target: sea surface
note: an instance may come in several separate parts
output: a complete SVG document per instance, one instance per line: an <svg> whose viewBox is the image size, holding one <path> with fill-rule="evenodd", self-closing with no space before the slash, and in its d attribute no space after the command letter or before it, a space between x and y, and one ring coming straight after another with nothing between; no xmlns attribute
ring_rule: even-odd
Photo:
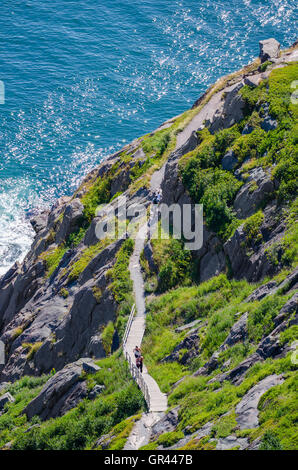
<svg viewBox="0 0 298 470"><path fill-rule="evenodd" d="M297 39L297 1L291 0L178 0L31 0L1 0L0 53L0 79L5 87L5 103L0 104L0 276L17 260L21 260L29 249L33 235L28 219L34 209L48 207L60 196L71 194L85 174L105 157L133 139L154 129L165 120L182 112L190 106L208 86L221 76L246 64L259 54L258 40L275 36L284 49Z"/></svg>

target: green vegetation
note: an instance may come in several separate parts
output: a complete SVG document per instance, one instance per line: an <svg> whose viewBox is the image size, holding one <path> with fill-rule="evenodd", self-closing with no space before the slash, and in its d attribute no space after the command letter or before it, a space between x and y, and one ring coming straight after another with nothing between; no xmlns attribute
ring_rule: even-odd
<svg viewBox="0 0 298 470"><path fill-rule="evenodd" d="M204 217L208 226L213 230L224 236L228 227L232 222L234 218L232 211L230 207L234 197L242 185L232 174L219 168L221 160L225 152L239 133L237 125L230 129L222 131L213 136L201 132L200 136L204 139L197 150L193 151L187 158L182 159L180 167L183 183L188 189L192 200L197 203L203 204L204 210Z"/></svg>
<svg viewBox="0 0 298 470"><path fill-rule="evenodd" d="M217 382L217 375L233 369L257 350L259 342L275 328L274 320L295 291L288 292L286 287L260 300L247 302L247 298L256 288L270 281L265 279L255 285L242 280L233 280L224 273L198 285L198 268L190 253L184 249L184 242L173 239L170 228L169 240L152 239L153 259L159 274L152 274L143 255L141 261L147 277L147 291L155 294L147 298L146 331L142 349L149 372L168 396L169 408L179 406L178 424L174 431L164 433L141 449L154 450L159 446L170 447L208 423L213 423L208 436L191 439L182 449L210 450L216 448L217 440L232 435L249 439L249 443L261 439L260 448L266 450L297 449L297 369L291 358L292 350L284 357L260 361L249 368L237 386L228 381ZM274 181L274 193L269 197L278 201L277 221L284 220L286 233L266 249L265 253L276 268L285 268L272 281L281 282L297 264L297 163L298 107L291 103L291 82L297 79L298 65L292 64L272 72L269 78L256 87L243 87L240 92L246 103L246 117L239 123L212 136L207 129L198 132L199 146L180 159L180 171L183 182L194 202L203 204L205 221L208 228L218 234L218 250L241 223L246 236L244 244L249 252L266 241L266 231L261 232L266 201L247 220L239 220L233 210L235 196L253 168L261 166ZM14 449L94 449L122 450L127 438L145 406L141 392L132 381L125 361L119 352L97 362L102 369L93 375L82 375L82 380L86 378L89 391L97 384L106 386L102 394L93 401L86 399L63 417L41 423L37 417L28 423L22 411L28 402L36 395L47 378L21 380L7 388L16 399L15 403L6 405L6 411L0 418L0 447L12 440ZM51 276L68 248L79 245L98 205L111 201L111 178L129 169L130 191L147 184L153 171L161 166L175 144L177 134L199 110L195 108L176 118L171 127L143 137L140 143L146 158L137 160L130 166L132 153L123 151L118 162L100 179L86 181L82 201L85 208L82 223L63 245L51 248L40 256L47 264L47 275ZM100 334L106 354L110 355L115 328L121 337L133 302L132 287L128 266L135 245L131 238L123 242L108 276L111 291L118 305L116 323L109 322ZM259 424L258 428L239 430L237 423L236 406L248 391L261 380L272 374L283 374L283 383L268 390L259 401ZM75 281L94 258L111 240L106 239L93 246L82 249L79 258L67 268L70 281ZM248 316L246 340L219 350L235 324L245 312ZM282 330L279 339L281 345L289 344L298 339L297 324ZM217 367L206 376L193 374L209 360L216 351ZM233 171L222 170L222 158L231 149L237 161ZM266 133L261 126L269 108L269 115L277 120L277 128ZM28 360L32 359L41 343L32 344L24 343L23 347L28 349ZM95 285L93 291L96 302L100 303L103 292ZM195 339L185 347L184 341L191 331ZM257 183L251 180L249 192L257 191ZM62 287L59 294L66 298L69 292ZM18 326L13 335L19 336L23 330ZM104 434L105 438L99 447L96 441ZM216 87L203 98L209 100ZM252 131L242 134L245 125ZM270 63L261 65L263 71Z"/></svg>
<svg viewBox="0 0 298 470"><path fill-rule="evenodd" d="M22 343L22 346L23 348L28 350L27 356L27 360L29 361L32 360L36 352L39 350L43 343L41 342L37 342L35 343Z"/></svg>
<svg viewBox="0 0 298 470"><path fill-rule="evenodd" d="M110 176L105 176L102 180L100 178L93 183L82 197L81 201L84 206L84 215L87 220L90 223L94 216L96 210L99 205L108 203L111 198L110 189L112 180Z"/></svg>
<svg viewBox="0 0 298 470"><path fill-rule="evenodd" d="M284 266L291 267L296 267L298 260L298 226L297 222L298 214L298 203L297 198L290 206L289 208L284 210L284 218L286 226L286 231L282 238L278 241L270 245L266 250L267 255L271 262L277 265L280 261Z"/></svg>
<svg viewBox="0 0 298 470"><path fill-rule="evenodd" d="M229 361L228 371L233 368L255 351L260 340L274 329L273 320L293 293L284 294L280 292L258 301L246 303L245 299L257 286L246 282L229 279L223 274L197 286L180 287L162 295L148 303L147 325L143 351L148 369L159 385L162 391L169 393L169 404L170 408L180 405L179 423L175 431L160 437L149 445L152 450L158 445L171 446L187 427L189 433L194 432L208 422L214 422L209 436L202 439L193 439L182 449L211 449L215 447L217 439L226 437L232 434L249 438L250 442L262 436L262 448L276 448L279 444L284 450L297 448L293 409L297 404L297 398L293 394L296 377L295 366L291 361L291 352L286 358L275 360L270 359L256 364L247 372L242 383L236 387L229 382L225 382L221 385L216 382L208 384L209 379L228 368L224 364ZM285 380L283 384L268 391L262 398L259 405L260 413L260 427L252 430L237 431L235 408L237 404L250 388L267 376L284 373ZM207 376L191 377L192 373L204 364L225 340L232 326L244 312L248 312L248 339L221 352L218 357L218 368ZM176 327L198 319L199 350L195 356L185 363L180 362L184 354L182 349L177 361L163 361L185 337L190 330L178 332ZM297 327L290 327L281 336L281 342L293 342L297 337ZM184 378L179 385L173 386L180 378ZM277 436L275 440L270 438L273 434ZM273 396L276 403L272 408ZM279 282L285 277L278 276Z"/></svg>
<svg viewBox="0 0 298 470"><path fill-rule="evenodd" d="M192 272L191 253L183 249L183 244L180 240L172 239L168 240L163 240L156 239L152 240L152 245L154 253L154 260L159 269L159 278L157 287L158 291L163 292L176 286L179 284L189 284L191 278Z"/></svg>
<svg viewBox="0 0 298 470"><path fill-rule="evenodd" d="M268 60L267 61L262 64L261 64L259 68L260 72L265 72L270 65L272 65L272 62Z"/></svg>
<svg viewBox="0 0 298 470"><path fill-rule="evenodd" d="M33 418L31 422L27 421L26 415L21 413L24 408L40 391L43 384L48 380L49 376L34 378L25 377L7 388L17 401L6 405L7 411L0 418L0 449L9 441L13 441L13 449L18 450L72 450L89 449L94 446L100 436L109 432L119 423L138 412L145 406L142 395L132 380L123 357L118 354L97 362L102 369L95 374L86 376L89 390L96 384L105 385L105 389L100 396L93 401L86 399L62 417L42 422L37 418ZM28 430L33 424L37 425Z"/></svg>
<svg viewBox="0 0 298 470"><path fill-rule="evenodd" d="M59 293L60 293L61 296L66 299L69 295L69 293L67 289L63 288L61 288Z"/></svg>
<svg viewBox="0 0 298 470"><path fill-rule="evenodd" d="M153 155L156 158L160 158L168 147L170 140L171 132L171 128L161 130L152 135L145 136L142 142L142 147L146 155L150 157Z"/></svg>
<svg viewBox="0 0 298 470"><path fill-rule="evenodd" d="M147 306L146 334L143 343L142 349L146 358L146 364L150 373L159 384L162 390L168 392L174 383L186 375L200 367L197 357L186 366L178 362L171 362L161 363L161 360L171 353L176 346L182 341L187 332L175 332L176 328L195 320L200 320L199 327L201 353L199 361L207 360L225 339L231 327L236 320L235 314L239 312L245 312L247 308L246 304L242 305L243 299L247 297L256 286L250 285L245 281L228 280L225 275L221 275L197 286L183 287L170 291L150 302ZM241 361L246 348L233 352L233 361L236 363ZM223 354L223 360L228 358Z"/></svg>
<svg viewBox="0 0 298 470"><path fill-rule="evenodd" d="M112 240L106 238L99 241L97 244L84 248L79 259L72 265L68 276L69 282L76 280L85 269L92 260L96 256L105 248L112 243Z"/></svg>
<svg viewBox="0 0 298 470"><path fill-rule="evenodd" d="M11 339L14 340L17 338L23 333L24 327L20 326L21 327L16 327L13 331Z"/></svg>
<svg viewBox="0 0 298 470"><path fill-rule="evenodd" d="M248 245L250 245L257 244L261 242L263 238L261 232L260 233L260 228L264 220L264 215L262 211L258 211L250 217L249 218L245 220L244 226L243 228L246 235L246 240Z"/></svg>
<svg viewBox="0 0 298 470"><path fill-rule="evenodd" d="M282 448L280 440L276 434L277 433L275 433L271 431L266 431L262 439L261 446L260 444L259 450L282 450Z"/></svg>
<svg viewBox="0 0 298 470"><path fill-rule="evenodd" d="M102 295L102 291L99 287L95 286L92 288L94 297L97 303L100 303Z"/></svg>
<svg viewBox="0 0 298 470"><path fill-rule="evenodd" d="M67 244L70 247L74 247L78 246L83 239L86 233L87 229L87 227L85 223L83 223L83 226L78 228L77 231L76 231L71 234L70 235L68 239Z"/></svg>
<svg viewBox="0 0 298 470"><path fill-rule="evenodd" d="M181 432L168 432L163 434L158 438L157 442L159 445L163 445L165 447L169 447L177 443L179 440L184 438L184 433L180 431Z"/></svg>
<svg viewBox="0 0 298 470"><path fill-rule="evenodd" d="M118 304L117 319L116 327L119 334L123 334L127 318L129 314L134 301L132 293L132 282L130 278L130 274L128 268L129 263L134 247L134 241L131 239L126 239L122 245L116 256L116 261L112 269L107 273L111 280L110 288L112 291L115 299Z"/></svg>
<svg viewBox="0 0 298 470"><path fill-rule="evenodd" d="M113 322L110 321L106 326L103 331L101 335L101 338L104 349L107 356L111 353L111 349L113 340L114 330L115 330Z"/></svg>
<svg viewBox="0 0 298 470"><path fill-rule="evenodd" d="M221 417L212 428L211 433L212 437L219 438L224 438L230 436L235 429L237 428L237 424L236 420L235 413L230 413L226 415Z"/></svg>
<svg viewBox="0 0 298 470"><path fill-rule="evenodd" d="M58 266L63 257L67 250L67 248L63 245L59 245L61 246L56 246L52 248L50 248L46 251L40 255L40 258L46 262L46 276L49 277L51 276Z"/></svg>

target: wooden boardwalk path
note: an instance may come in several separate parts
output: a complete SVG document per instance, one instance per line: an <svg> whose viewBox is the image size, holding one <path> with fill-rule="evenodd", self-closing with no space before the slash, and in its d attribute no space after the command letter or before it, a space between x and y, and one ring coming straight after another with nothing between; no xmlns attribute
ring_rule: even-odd
<svg viewBox="0 0 298 470"><path fill-rule="evenodd" d="M127 326L127 330L124 339L123 349L130 366L131 373L143 392L150 412L162 412L167 410L167 395L161 392L157 383L149 374L145 364L141 375L135 366L135 360L133 350L136 346L141 346L142 341L145 330L145 317L146 313L145 304L144 283L141 270L140 259L141 252L143 251L148 231L147 222L140 227L136 237L134 251L130 259L129 270L133 284L135 300L135 312L133 311ZM153 191L159 188L164 174L164 167L163 167L152 176L151 187Z"/></svg>

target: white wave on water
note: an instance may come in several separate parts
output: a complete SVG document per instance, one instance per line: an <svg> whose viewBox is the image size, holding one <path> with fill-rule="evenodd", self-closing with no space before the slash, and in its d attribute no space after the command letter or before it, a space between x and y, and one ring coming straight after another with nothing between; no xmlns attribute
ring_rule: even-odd
<svg viewBox="0 0 298 470"><path fill-rule="evenodd" d="M16 181L10 181L9 187L6 187L4 192L0 186L0 272L0 276L4 274L16 261L22 261L30 248L34 236L34 232L28 218L26 218L26 209L28 204L27 195L27 187L24 181L16 183Z"/></svg>

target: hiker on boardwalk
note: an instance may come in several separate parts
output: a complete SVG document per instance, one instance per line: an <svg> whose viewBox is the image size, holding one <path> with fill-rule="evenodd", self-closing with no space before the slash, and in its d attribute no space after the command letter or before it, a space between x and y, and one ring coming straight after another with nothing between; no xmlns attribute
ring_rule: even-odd
<svg viewBox="0 0 298 470"><path fill-rule="evenodd" d="M136 365L137 367L140 371L142 374L143 368L143 357L142 355L136 358Z"/></svg>
<svg viewBox="0 0 298 470"><path fill-rule="evenodd" d="M160 188L157 193L157 203L159 204L161 202L162 196L162 192L161 188Z"/></svg>
<svg viewBox="0 0 298 470"><path fill-rule="evenodd" d="M140 356L141 358L141 351L140 347L136 346L135 346L134 350L133 350L135 358L136 358L136 361Z"/></svg>
<svg viewBox="0 0 298 470"><path fill-rule="evenodd" d="M161 202L162 196L162 191L163 190L159 189L154 192L153 201L154 204L159 204Z"/></svg>

